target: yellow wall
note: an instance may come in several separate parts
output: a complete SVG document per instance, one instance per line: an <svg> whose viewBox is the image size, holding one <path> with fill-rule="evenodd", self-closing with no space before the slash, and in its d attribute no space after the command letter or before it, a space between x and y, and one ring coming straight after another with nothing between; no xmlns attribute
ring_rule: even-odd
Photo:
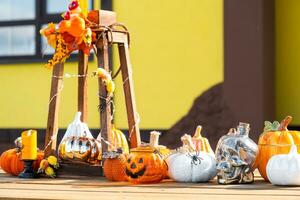
<svg viewBox="0 0 300 200"><path fill-rule="evenodd" d="M36 63L34 64L4 64L0 65L0 105L1 109L0 114L0 128L46 128L49 97L50 97L51 71L43 67L45 63ZM77 78L72 78L70 79L65 79L62 93L59 116L59 127L66 127L72 120L77 109ZM97 111L98 102L97 91L97 79L91 78L89 81L89 121L90 127L98 127L99 121L99 114ZM73 74L77 74L77 63L73 62L72 63L68 62L65 66L65 73ZM91 71L96 69L96 63L92 62L89 66ZM99 1L95 1L94 7L99 8Z"/></svg>
<svg viewBox="0 0 300 200"><path fill-rule="evenodd" d="M118 20L125 23L131 32L132 40L131 53L138 110L141 120L141 127L150 129L153 128L168 128L183 116L188 110L193 102L194 98L213 85L223 80L223 6L223 0L191 0L187 1L177 0L153 0L149 1L133 0L115 0L113 6L118 16ZM122 128L126 126L125 110L123 104L123 95L120 91L116 97L116 103L118 112L116 116L116 121ZM118 62L115 56L115 68Z"/></svg>
<svg viewBox="0 0 300 200"><path fill-rule="evenodd" d="M300 70L300 24L299 26L300 18L300 0L276 0L276 114L277 119L281 119L287 115L291 115L295 118L292 123L298 125L300 124L300 95L299 88L300 84L299 80Z"/></svg>
<svg viewBox="0 0 300 200"><path fill-rule="evenodd" d="M175 0L154 0L150 1L130 0L114 0L114 8L118 15L118 20L125 23L131 32L132 40L131 52L138 110L141 118L141 128L147 129L156 128L168 128L185 114L193 103L194 98L213 85L223 80L223 43L222 0L191 0L187 1ZM0 122L0 128L45 128L47 117L47 105L49 96L51 72L43 67L42 63L37 64L0 65L0 103L1 107ZM65 127L72 120L77 107L76 101L77 87L76 78L65 80L62 98L59 123L61 127ZM89 127L98 128L97 95L97 79L89 78ZM127 124L124 103L123 91L119 77L116 92L116 122L119 128L127 128ZM68 63L65 72L75 74L77 69L76 63ZM114 68L119 67L115 52L115 64ZM96 69L96 64L92 63L89 69Z"/></svg>
<svg viewBox="0 0 300 200"><path fill-rule="evenodd" d="M45 69L42 63L38 64L6 65L0 65L0 81L1 85L0 102L1 107L0 122L0 128L45 128L47 120L48 104L50 94L51 70ZM64 87L62 93L61 109L59 115L59 119L60 127L66 127L72 120L77 108L77 82L75 77L64 81ZM89 81L90 88L89 89L89 100L90 106L89 121L92 126L96 128L98 121L98 114L96 109L98 104L97 96L97 79L91 78ZM75 63L65 65L65 72L72 74L77 73L77 67ZM95 64L91 64L90 69L96 69Z"/></svg>

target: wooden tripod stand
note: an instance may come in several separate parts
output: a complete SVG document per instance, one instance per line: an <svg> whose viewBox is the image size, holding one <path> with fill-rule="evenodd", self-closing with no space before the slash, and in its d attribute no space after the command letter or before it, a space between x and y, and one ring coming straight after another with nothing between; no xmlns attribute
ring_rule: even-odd
<svg viewBox="0 0 300 200"><path fill-rule="evenodd" d="M89 12L94 15L98 15L98 22L100 26L92 30L96 33L98 39L96 43L98 68L102 68L109 71L109 54L108 49L109 45L116 44L118 45L120 63L120 67L122 75L126 106L127 113L130 144L131 147L137 147L140 143L140 135L136 107L132 75L132 69L129 56L129 34L127 30L116 30L112 28L104 28L107 27L111 27L116 21L116 16L114 12L99 10ZM59 91L62 86L64 67L64 63L59 63L53 68L48 117L45 141L45 155L56 154L56 135L58 131L58 113L59 109L60 93ZM88 56L81 52L79 52L78 67L78 111L82 112L81 119L83 122L87 122L87 83L88 61ZM100 124L102 137L106 140L110 141L111 133L111 100L107 93L106 89L99 77L99 87L100 105L106 105L100 111ZM107 150L105 145L103 145L103 151ZM52 140L51 146L47 144Z"/></svg>

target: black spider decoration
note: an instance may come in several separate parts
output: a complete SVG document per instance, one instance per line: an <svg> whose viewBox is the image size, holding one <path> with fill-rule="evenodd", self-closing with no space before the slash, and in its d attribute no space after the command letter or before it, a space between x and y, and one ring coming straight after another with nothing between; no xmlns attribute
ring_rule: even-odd
<svg viewBox="0 0 300 200"><path fill-rule="evenodd" d="M108 103L107 103L107 101L103 99L100 99L100 105L98 105L98 111L103 112L104 112L107 106L107 105L109 102L111 105L111 110L115 109L114 108L114 105L111 99L110 101L109 99Z"/></svg>
<svg viewBox="0 0 300 200"><path fill-rule="evenodd" d="M98 105L98 110L101 112L105 111L106 107L106 102L105 101L101 101L100 105Z"/></svg>
<svg viewBox="0 0 300 200"><path fill-rule="evenodd" d="M186 155L191 158L191 164L192 164L196 165L201 164L201 160L203 160L200 156L199 158L200 152L197 151L194 155L190 154L190 153Z"/></svg>

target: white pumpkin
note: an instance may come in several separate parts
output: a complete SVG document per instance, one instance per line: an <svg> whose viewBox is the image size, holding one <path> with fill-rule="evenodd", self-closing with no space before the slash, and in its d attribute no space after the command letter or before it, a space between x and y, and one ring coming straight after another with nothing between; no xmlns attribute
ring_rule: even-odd
<svg viewBox="0 0 300 200"><path fill-rule="evenodd" d="M273 156L269 161L267 165L267 170L266 168L268 178L271 183L275 185L300 185L300 156L297 152L297 146L293 145L290 150L289 154L281 154Z"/></svg>
<svg viewBox="0 0 300 200"><path fill-rule="evenodd" d="M194 148L191 140L191 136L185 135L182 139L184 146L176 152L169 156L167 160L169 177L178 182L206 182L210 180L215 177L217 172L216 169L216 162L215 158L208 153L204 152L196 151L191 150Z"/></svg>

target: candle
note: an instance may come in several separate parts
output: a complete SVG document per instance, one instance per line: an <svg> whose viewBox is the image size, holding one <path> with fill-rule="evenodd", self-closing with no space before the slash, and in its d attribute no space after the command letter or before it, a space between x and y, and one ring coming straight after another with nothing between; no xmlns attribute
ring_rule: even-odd
<svg viewBox="0 0 300 200"><path fill-rule="evenodd" d="M21 156L22 160L36 160L37 158L37 131L35 130L28 130L23 132L22 132L21 136L22 140L22 145Z"/></svg>
<svg viewBox="0 0 300 200"><path fill-rule="evenodd" d="M81 8L82 12L84 15L85 16L87 16L88 12L88 0L78 0L80 8Z"/></svg>

